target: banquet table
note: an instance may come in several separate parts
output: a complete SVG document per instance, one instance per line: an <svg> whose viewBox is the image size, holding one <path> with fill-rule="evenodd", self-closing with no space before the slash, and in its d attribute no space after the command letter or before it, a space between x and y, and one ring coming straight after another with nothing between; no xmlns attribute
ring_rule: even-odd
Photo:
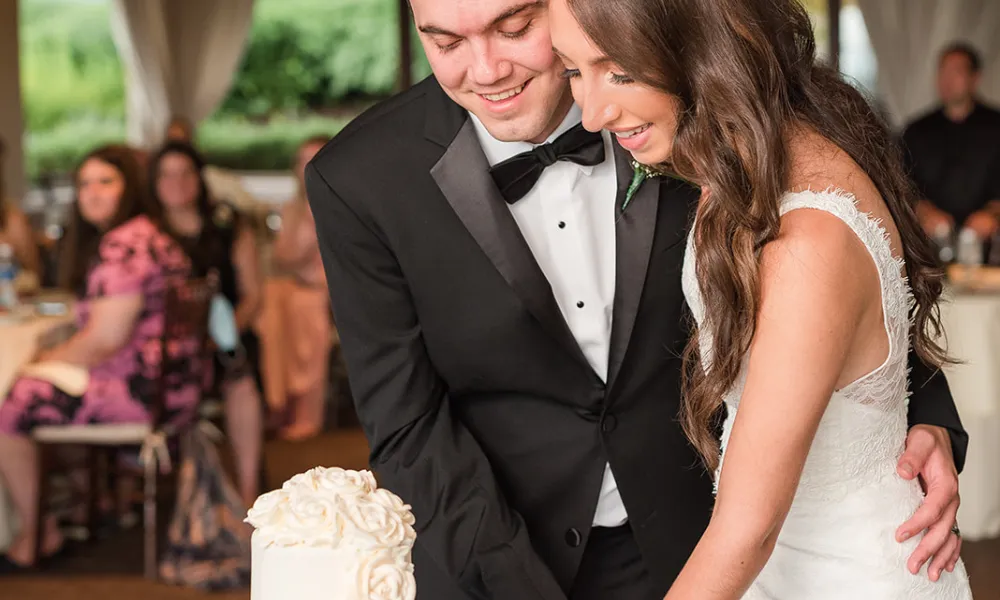
<svg viewBox="0 0 1000 600"><path fill-rule="evenodd" d="M63 314L51 316L43 316L36 313L30 304L23 307L24 310L0 316L0 407L3 402L20 369L29 363L39 350L50 346L66 338L72 332L74 321L71 307ZM17 525L13 523L10 500L0 480L0 551L6 550Z"/></svg>
<svg viewBox="0 0 1000 600"><path fill-rule="evenodd" d="M972 541L1000 536L1000 291L958 291L951 288L946 294L940 308L949 356L962 362L944 368L964 426L970 437L966 466L960 477L961 504L958 519L964 538Z"/></svg>

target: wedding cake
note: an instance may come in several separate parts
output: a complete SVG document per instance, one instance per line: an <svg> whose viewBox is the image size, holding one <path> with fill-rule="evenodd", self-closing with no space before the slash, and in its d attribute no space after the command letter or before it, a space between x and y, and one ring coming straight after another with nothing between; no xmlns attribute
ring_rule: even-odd
<svg viewBox="0 0 1000 600"><path fill-rule="evenodd" d="M379 489L371 472L318 467L292 477L279 489L260 496L248 513L247 522L255 527L252 541L251 600L414 600L416 592L411 552L415 538L413 515L399 497L385 489Z"/></svg>

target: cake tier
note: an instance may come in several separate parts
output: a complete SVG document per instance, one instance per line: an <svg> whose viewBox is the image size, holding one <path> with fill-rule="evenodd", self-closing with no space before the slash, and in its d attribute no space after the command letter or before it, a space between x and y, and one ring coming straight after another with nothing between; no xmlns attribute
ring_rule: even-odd
<svg viewBox="0 0 1000 600"><path fill-rule="evenodd" d="M255 531L252 543L251 600L369 600L361 597L359 572L360 566L358 552L332 548L300 546L265 546Z"/></svg>

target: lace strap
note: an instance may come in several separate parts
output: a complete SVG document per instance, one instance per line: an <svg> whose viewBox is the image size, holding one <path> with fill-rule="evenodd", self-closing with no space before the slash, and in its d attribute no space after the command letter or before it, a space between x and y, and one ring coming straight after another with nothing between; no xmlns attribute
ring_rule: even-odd
<svg viewBox="0 0 1000 600"><path fill-rule="evenodd" d="M788 193L783 197L780 209L781 216L798 209L812 209L821 210L835 216L847 225L863 243L877 266L883 290L893 277L893 273L898 275L902 274L903 261L893 255L889 233L882 225L880 220L860 210L857 206L857 200L852 194L838 189L830 189L820 192L809 190Z"/></svg>
<svg viewBox="0 0 1000 600"><path fill-rule="evenodd" d="M779 213L783 216L792 211L800 209L817 209L831 214L846 224L864 244L876 267L880 284L883 323L889 342L889 352L884 363L876 369L840 390L844 392L858 392L858 396L871 395L872 390L864 390L864 384L883 371L892 363L900 363L905 357L905 351L908 346L909 316L913 300L905 276L903 259L893 256L889 232L883 227L880 220L859 210L855 196L847 192L833 188L820 192L810 190L788 193L783 198Z"/></svg>

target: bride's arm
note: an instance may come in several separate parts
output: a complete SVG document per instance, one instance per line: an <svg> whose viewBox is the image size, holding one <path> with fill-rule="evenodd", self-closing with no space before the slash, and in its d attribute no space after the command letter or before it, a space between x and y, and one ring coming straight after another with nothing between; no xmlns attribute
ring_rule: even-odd
<svg viewBox="0 0 1000 600"><path fill-rule="evenodd" d="M800 209L783 217L780 237L763 249L761 260L761 299L755 336L751 346L746 384L730 438L720 480L716 506L708 528L665 599L669 600L738 600L766 564L793 499L803 466L822 416L841 376L867 306L880 295L876 267L858 237L841 221L828 213Z"/></svg>

